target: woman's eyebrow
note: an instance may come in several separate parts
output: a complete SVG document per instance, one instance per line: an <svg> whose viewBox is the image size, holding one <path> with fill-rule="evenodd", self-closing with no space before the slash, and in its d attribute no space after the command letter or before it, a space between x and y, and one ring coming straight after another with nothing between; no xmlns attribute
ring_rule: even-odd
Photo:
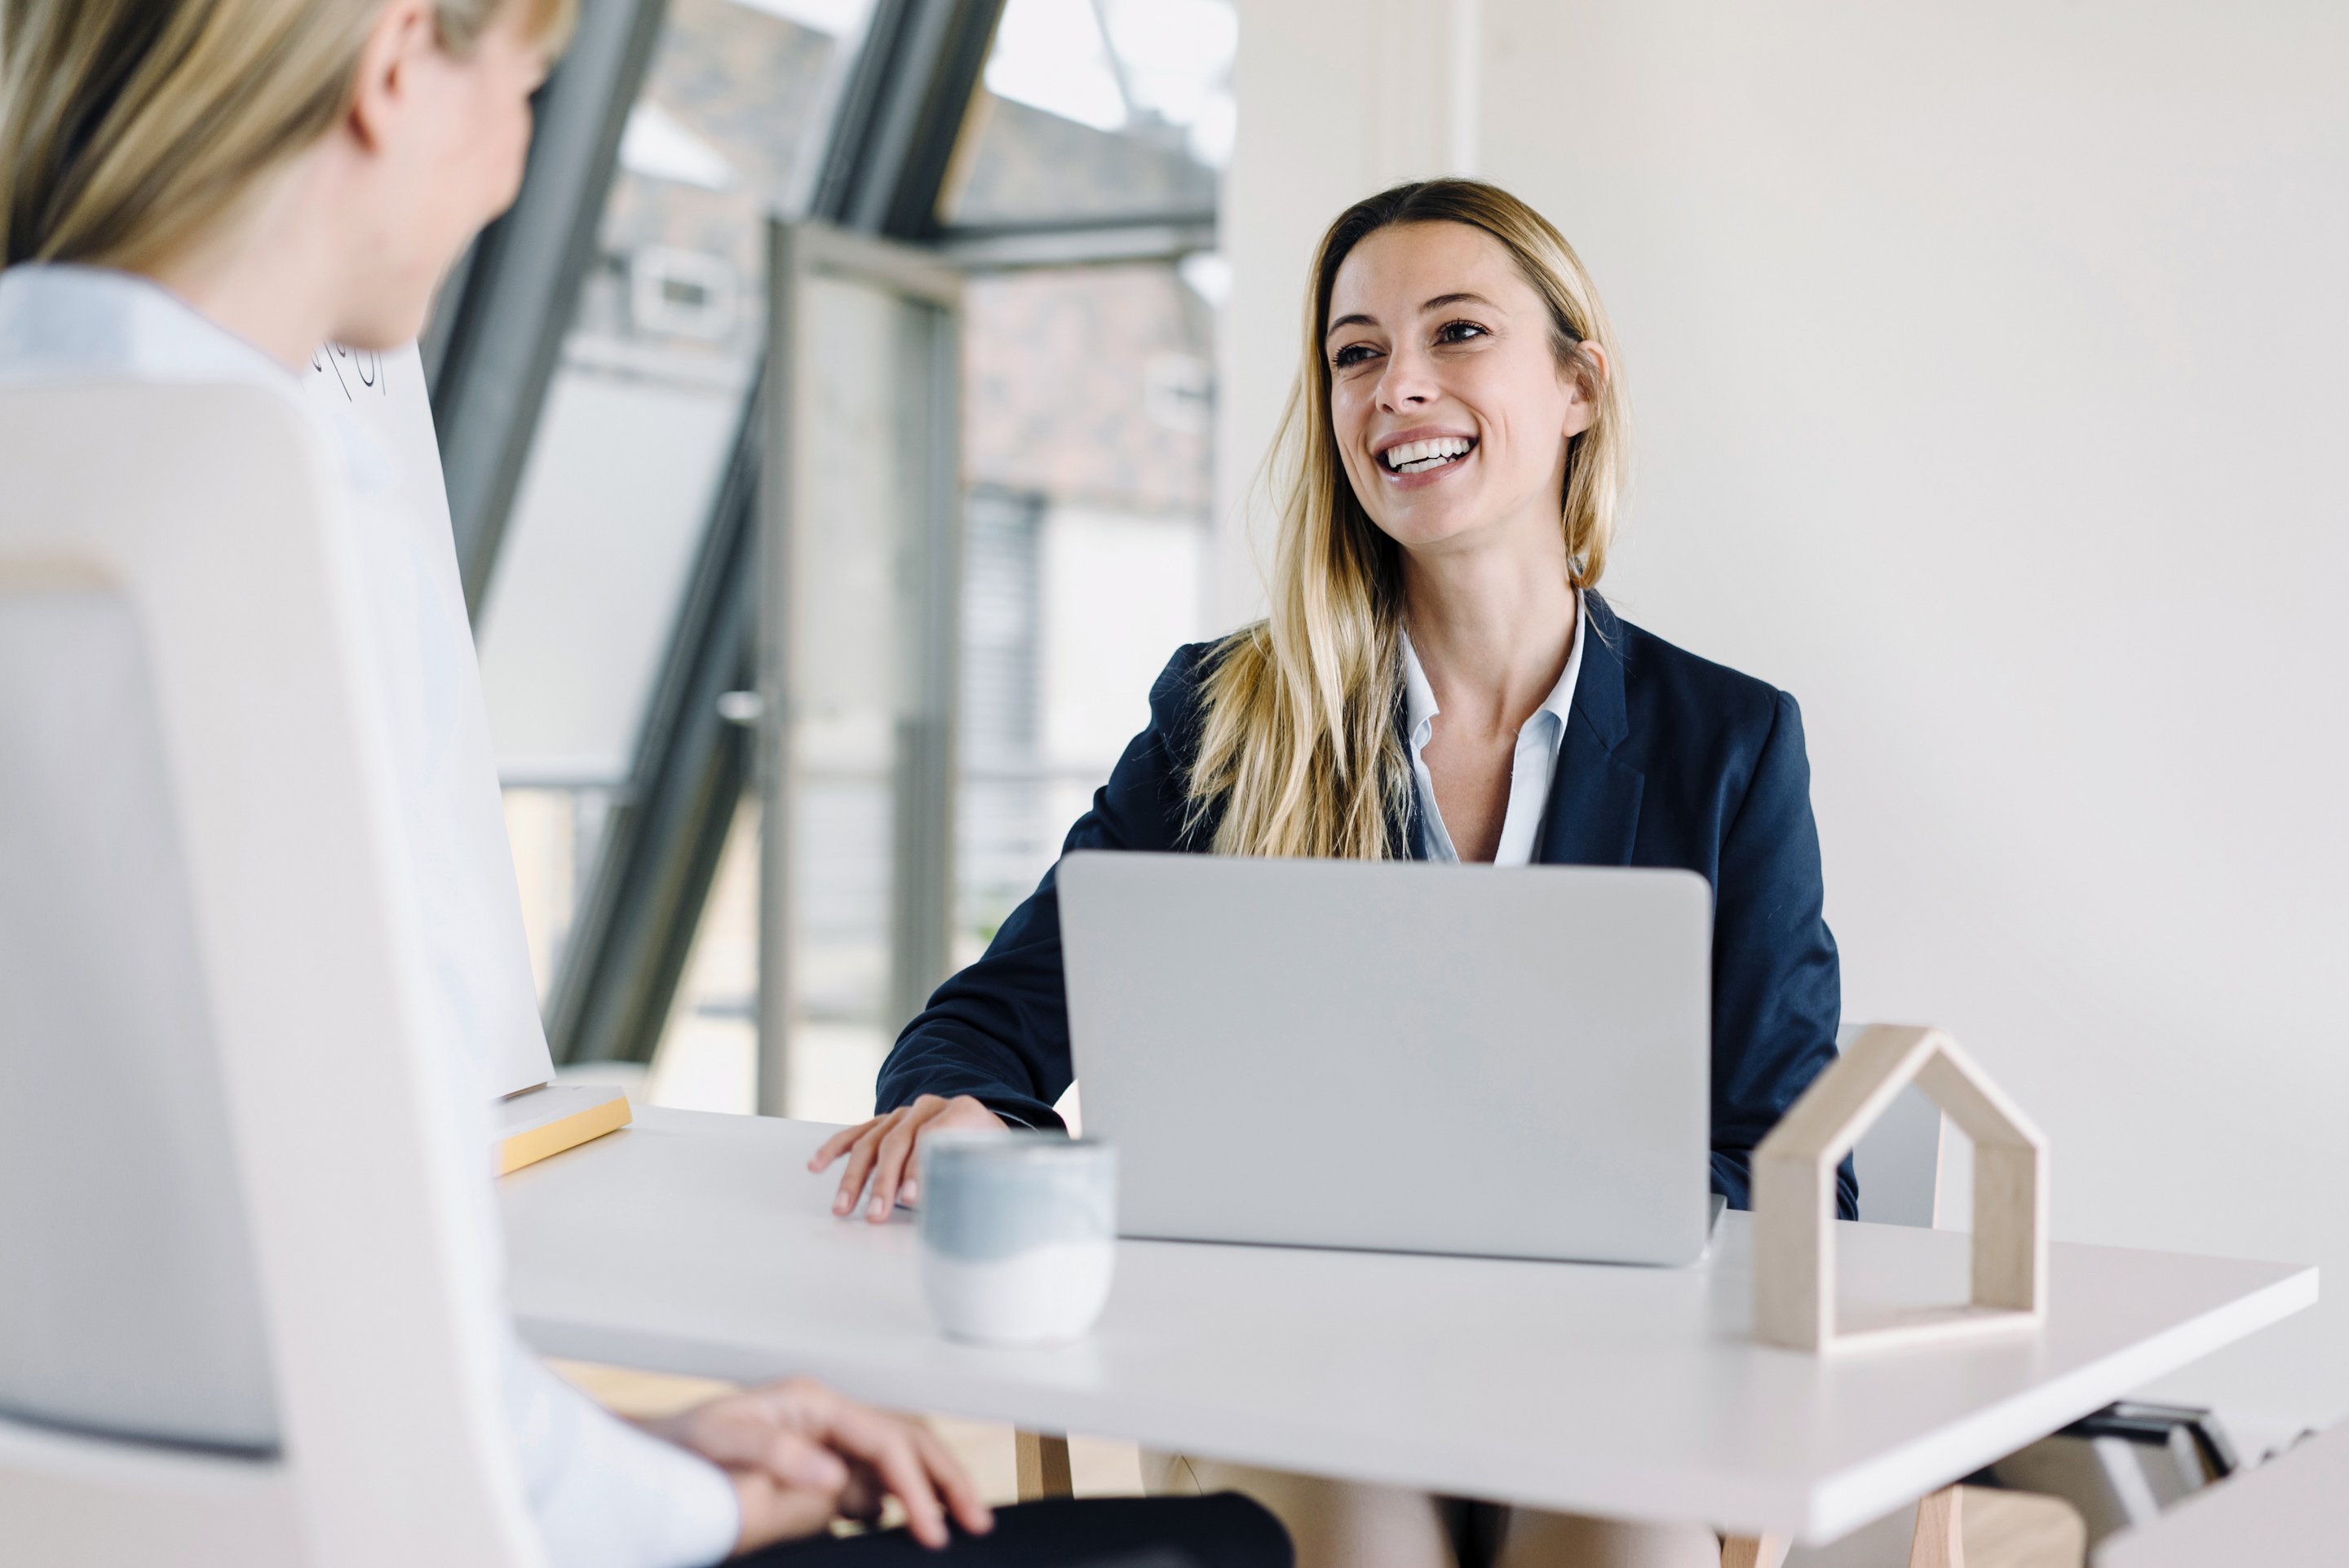
<svg viewBox="0 0 2349 1568"><path fill-rule="evenodd" d="M1420 307L1423 314L1432 313L1454 304L1473 304L1497 310L1498 306L1485 297L1472 292L1464 291L1442 294L1430 298ZM1352 313L1333 320L1325 333L1325 339L1344 327L1354 325L1376 326L1375 319L1364 313Z"/></svg>

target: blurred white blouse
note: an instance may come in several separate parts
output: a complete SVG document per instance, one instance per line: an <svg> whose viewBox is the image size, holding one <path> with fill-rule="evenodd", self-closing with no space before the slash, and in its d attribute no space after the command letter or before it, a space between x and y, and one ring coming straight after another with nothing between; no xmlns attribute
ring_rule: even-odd
<svg viewBox="0 0 2349 1568"><path fill-rule="evenodd" d="M0 382L105 377L168 381L236 380L277 388L326 426L347 475L369 594L367 638L391 730L406 862L421 912L440 1036L457 1054L451 1082L483 1156L479 1230L497 1246L486 1109L494 1098L543 1080L549 1072L482 697L418 357L413 348L364 361L328 351L300 378L153 283L125 272L31 263L0 272ZM740 1535L739 1510L730 1482L716 1466L616 1418L551 1373L522 1346L508 1322L502 1331L504 1395L533 1511L557 1568L689 1568L728 1556Z"/></svg>

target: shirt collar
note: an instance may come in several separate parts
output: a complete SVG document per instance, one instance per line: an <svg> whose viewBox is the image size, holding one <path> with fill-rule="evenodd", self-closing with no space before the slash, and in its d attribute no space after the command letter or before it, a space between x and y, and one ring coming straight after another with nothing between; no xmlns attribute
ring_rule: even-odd
<svg viewBox="0 0 2349 1568"><path fill-rule="evenodd" d="M1407 633L1402 635L1405 692L1405 727L1413 748L1423 748L1432 734L1432 720L1441 712L1431 686ZM1578 593L1577 623L1568 660L1559 678L1533 717L1548 714L1557 718L1556 734L1561 737L1566 727L1589 633L1586 596Z"/></svg>
<svg viewBox="0 0 2349 1568"><path fill-rule="evenodd" d="M1414 748L1423 746L1432 734L1432 720L1440 710L1429 682L1408 634L1404 633L1402 637L1405 689L1405 711L1406 731Z"/></svg>
<svg viewBox="0 0 2349 1568"><path fill-rule="evenodd" d="M217 324L162 285L142 275L118 269L73 263L31 263L0 270L0 379L25 375L49 377L114 376L171 381L233 381L263 384L308 407L299 375L288 370L251 342ZM396 467L379 442L353 418L326 418L326 425L348 479L360 493L386 492L396 481Z"/></svg>
<svg viewBox="0 0 2349 1568"><path fill-rule="evenodd" d="M157 282L126 271L72 263L26 263L0 272L0 357L33 368L191 379L217 377L266 381L291 388L295 377L253 344L214 323Z"/></svg>

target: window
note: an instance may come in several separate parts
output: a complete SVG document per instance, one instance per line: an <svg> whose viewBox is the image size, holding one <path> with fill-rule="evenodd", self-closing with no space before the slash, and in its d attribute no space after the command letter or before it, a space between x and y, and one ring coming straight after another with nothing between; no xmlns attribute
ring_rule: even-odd
<svg viewBox="0 0 2349 1568"><path fill-rule="evenodd" d="M1206 418L1213 308L1166 263L1014 271L974 279L966 289L964 467L972 488L967 516L957 958L971 958L1056 857L1062 837L1146 717L1146 693L1175 647L1207 635L1211 449Z"/></svg>
<svg viewBox="0 0 2349 1568"><path fill-rule="evenodd" d="M1009 0L963 134L963 145L940 196L937 217L949 231L1065 226L1109 222L1212 221L1219 170L1228 157L1234 123L1229 76L1237 33L1232 0Z"/></svg>
<svg viewBox="0 0 2349 1568"><path fill-rule="evenodd" d="M610 810L628 787L648 703L740 424L762 345L766 218L802 205L864 15L866 0L670 0L657 51L626 123L592 263L564 344L476 632L541 989L549 985ZM747 998L713 1002L740 1012Z"/></svg>
<svg viewBox="0 0 2349 1568"><path fill-rule="evenodd" d="M1145 715L1149 686L1176 645L1207 635L1213 324L1223 280L1212 225L1230 132L1231 0L960 0L920 28L895 7L867 18L865 0L669 0L655 54L624 125L594 262L579 290L478 624L531 938L559 1055L652 1057L647 1091L658 1102L844 1119L867 1113L880 1057L936 978L976 955L1042 872ZM750 413L770 349L769 222L811 212L872 235L816 242L851 263L812 284L784 374L826 417L772 453ZM792 703L789 818L770 821L749 762L753 726L776 733L752 671L751 634L760 614L815 642L813 704ZM750 496L762 466L823 522L795 536L812 577L784 618L759 607ZM927 534L909 546L897 481L924 462L905 433L952 404L960 458ZM886 361L916 337L957 351L956 397L929 403ZM907 575L960 558L921 592L953 635L910 656ZM758 1084L761 1013L789 1021L772 1084ZM788 939L766 940L761 909L786 897ZM902 681L918 665L931 696L907 707ZM901 287L926 268L943 284Z"/></svg>

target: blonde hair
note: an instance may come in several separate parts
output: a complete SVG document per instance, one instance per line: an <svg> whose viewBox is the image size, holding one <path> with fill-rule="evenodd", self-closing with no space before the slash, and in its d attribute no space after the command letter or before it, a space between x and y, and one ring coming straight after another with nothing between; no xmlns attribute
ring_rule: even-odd
<svg viewBox="0 0 2349 1568"><path fill-rule="evenodd" d="M136 269L153 265L234 212L262 176L324 135L348 107L362 48L388 0L0 0L0 266L32 261L78 262ZM435 0L435 22L444 47L468 53L511 0ZM553 49L567 36L577 0L533 0L532 35Z"/></svg>
<svg viewBox="0 0 2349 1568"><path fill-rule="evenodd" d="M1335 279L1349 253L1372 232L1401 224L1456 222L1493 236L1547 305L1559 364L1578 376L1595 407L1591 426L1569 440L1560 515L1571 584L1579 591L1598 583L1606 565L1626 463L1625 410L1615 374L1615 341L1590 280L1569 244L1546 219L1509 192L1476 181L1445 179L1398 186L1353 205L1330 224L1318 249L1307 298L1303 356L1267 470L1280 510L1267 618L1228 637L1212 652L1202 690L1197 753L1186 783L1191 831L1214 821L1210 850L1231 854L1384 859L1404 855L1412 782L1397 725L1402 701L1402 580L1399 548L1366 515L1345 473L1331 424L1330 376L1323 347Z"/></svg>

